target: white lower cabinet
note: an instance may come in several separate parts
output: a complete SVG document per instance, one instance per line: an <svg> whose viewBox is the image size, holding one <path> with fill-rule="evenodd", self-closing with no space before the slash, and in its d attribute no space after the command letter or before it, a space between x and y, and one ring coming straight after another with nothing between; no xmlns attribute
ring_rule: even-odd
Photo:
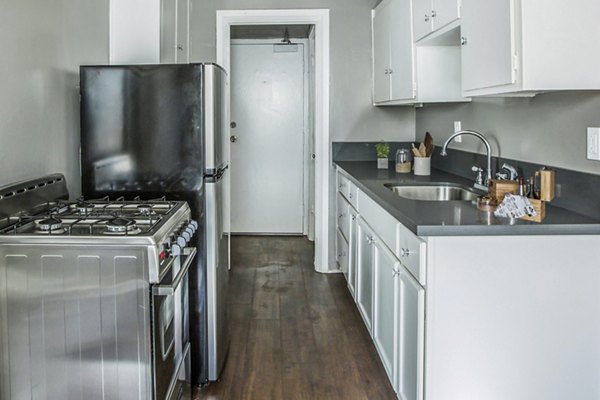
<svg viewBox="0 0 600 400"><path fill-rule="evenodd" d="M350 208L350 220L349 243L349 251L348 267L347 282L350 293L355 299L356 295L357 267L356 255L357 231L358 213L354 209Z"/></svg>
<svg viewBox="0 0 600 400"><path fill-rule="evenodd" d="M397 370L398 348L398 308L399 278L402 268L400 263L389 249L375 237L373 245L375 255L374 272L374 307L373 330L373 339L387 374L394 387L396 386L395 378L395 371Z"/></svg>
<svg viewBox="0 0 600 400"><path fill-rule="evenodd" d="M356 300L358 308L368 330L371 332L372 328L373 298L373 275L374 259L373 242L374 240L373 233L364 220L359 216L357 223L357 285Z"/></svg>
<svg viewBox="0 0 600 400"><path fill-rule="evenodd" d="M398 334L398 348L396 352L398 359L395 380L395 388L399 399L406 400L423 400L424 350L425 306L425 290L406 269L402 268L397 279L399 288L397 296Z"/></svg>

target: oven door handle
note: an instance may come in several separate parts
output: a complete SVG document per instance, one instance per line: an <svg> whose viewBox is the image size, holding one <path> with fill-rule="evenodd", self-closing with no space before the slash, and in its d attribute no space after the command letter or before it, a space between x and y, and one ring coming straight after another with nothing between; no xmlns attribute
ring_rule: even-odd
<svg viewBox="0 0 600 400"><path fill-rule="evenodd" d="M173 280L171 284L167 285L153 285L153 295L162 296L166 296L173 295L175 291L184 277L187 273L197 251L196 247L186 247L185 250L186 258L180 270L177 275Z"/></svg>

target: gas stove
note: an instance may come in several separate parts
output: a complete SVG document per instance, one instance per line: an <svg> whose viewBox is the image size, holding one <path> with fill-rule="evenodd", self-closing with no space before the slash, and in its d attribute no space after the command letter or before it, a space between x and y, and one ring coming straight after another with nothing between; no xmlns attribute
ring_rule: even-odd
<svg viewBox="0 0 600 400"><path fill-rule="evenodd" d="M103 199L49 202L41 206L34 212L30 210L12 216L4 221L4 227L0 228L0 235L89 236L117 236L152 235L157 232L163 222L186 203L181 202L169 201L163 198L151 200L142 200L138 198L130 201L120 198L112 200L107 197Z"/></svg>
<svg viewBox="0 0 600 400"><path fill-rule="evenodd" d="M8 339L0 341L0 398L26 398L39 389L51 398L77 397L82 391L94 397L113 398L179 399L188 386L190 371L189 311L188 298L189 271L197 252L194 235L199 226L192 218L187 202L164 199L110 198L69 200L64 176L58 174L0 188L0 311L0 337Z"/></svg>

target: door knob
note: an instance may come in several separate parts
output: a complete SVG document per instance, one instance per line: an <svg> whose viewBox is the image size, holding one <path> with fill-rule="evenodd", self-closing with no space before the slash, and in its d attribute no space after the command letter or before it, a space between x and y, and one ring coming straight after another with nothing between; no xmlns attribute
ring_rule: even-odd
<svg viewBox="0 0 600 400"><path fill-rule="evenodd" d="M233 143L237 142L238 139L236 135L232 135L230 138L230 141Z"/></svg>
<svg viewBox="0 0 600 400"><path fill-rule="evenodd" d="M237 125L235 121L233 121L230 123L230 127L232 128L236 128Z"/></svg>

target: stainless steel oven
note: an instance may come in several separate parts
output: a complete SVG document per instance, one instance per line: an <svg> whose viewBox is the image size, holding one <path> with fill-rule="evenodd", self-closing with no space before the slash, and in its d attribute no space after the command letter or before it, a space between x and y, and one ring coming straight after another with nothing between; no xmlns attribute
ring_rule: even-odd
<svg viewBox="0 0 600 400"><path fill-rule="evenodd" d="M85 398L170 400L181 398L186 390L190 391L189 284L188 276L196 257L195 236L199 226L191 217L189 206L182 201L107 199L69 201L63 175L53 175L0 189L0 400L35 398Z"/></svg>
<svg viewBox="0 0 600 400"><path fill-rule="evenodd" d="M172 256L168 263L160 283L151 287L152 295L152 328L153 344L152 348L154 369L154 390L158 399L178 399L185 385L190 380L189 371L190 356L189 349L189 295L188 291L189 269L196 254L196 247L185 247L180 250L171 251Z"/></svg>

